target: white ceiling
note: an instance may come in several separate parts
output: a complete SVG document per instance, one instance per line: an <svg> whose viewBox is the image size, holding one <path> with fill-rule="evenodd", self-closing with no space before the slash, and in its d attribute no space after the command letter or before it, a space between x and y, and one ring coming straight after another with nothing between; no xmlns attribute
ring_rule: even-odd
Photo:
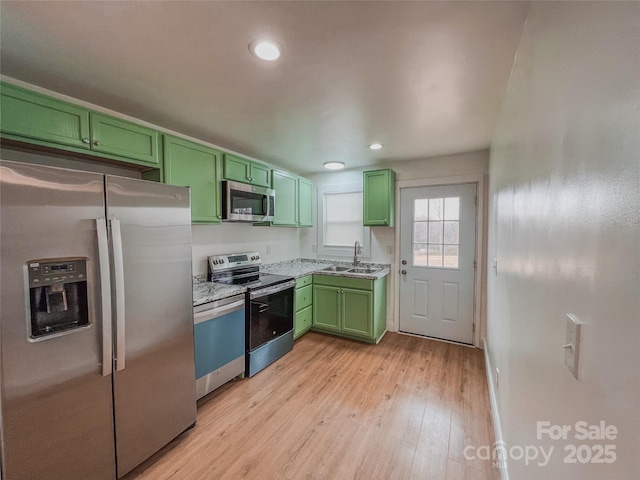
<svg viewBox="0 0 640 480"><path fill-rule="evenodd" d="M321 171L324 161L340 160L352 168L387 161L415 159L488 148L530 3L526 2L317 2L313 1L257 2L6 2L0 2L0 72L5 75L56 91L303 173ZM247 44L258 37L269 37L284 45L284 58L270 64L250 55ZM376 140L386 147L375 153L365 147Z"/></svg>

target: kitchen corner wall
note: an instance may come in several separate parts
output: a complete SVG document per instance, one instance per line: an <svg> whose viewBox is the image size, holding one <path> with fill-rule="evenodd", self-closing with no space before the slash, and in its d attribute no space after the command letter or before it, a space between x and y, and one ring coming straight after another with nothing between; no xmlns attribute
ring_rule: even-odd
<svg viewBox="0 0 640 480"><path fill-rule="evenodd" d="M640 2L532 2L491 148L489 258L497 258L497 270L489 273L487 351L494 380L490 386L495 395L505 451L516 453L508 457L509 477L514 480L553 479L591 480L638 479L640 469ZM582 325L577 379L564 365L566 314L573 314ZM595 433L604 434L601 423L618 430L614 438L578 439L577 421L595 426ZM531 450L551 452L548 464L541 458L528 462L517 456L517 449ZM538 422L568 428L565 439L538 430ZM605 458L596 455L606 445Z"/></svg>
<svg viewBox="0 0 640 480"><path fill-rule="evenodd" d="M317 258L350 261L352 258L320 256L314 252L314 245L318 244L317 215L318 203L317 192L319 186L354 184L363 184L363 171L384 168L392 168L396 173L397 182L408 180L431 180L435 178L450 177L481 174L485 176L488 172L489 150L481 150L460 154L377 164L365 168L309 175L305 176L314 182L313 214L314 222L314 227L300 230L300 253L303 258ZM392 268L388 284L388 303L387 321L388 329L394 330L393 323L398 324L395 318L395 294L397 278L395 252L395 231L399 224L399 219L396 219L396 227L371 227L371 254L369 258L362 256L364 262L385 263L390 263ZM483 287L481 311L481 317L484 318L484 307L486 295ZM483 212L485 226L482 231L486 232L486 216ZM386 253L389 246L392 253ZM486 323L481 319L482 324Z"/></svg>
<svg viewBox="0 0 640 480"><path fill-rule="evenodd" d="M224 223L220 225L192 225L192 234L193 275L207 274L207 256L213 255L256 251L260 253L263 263L270 263L298 258L300 257L300 231L304 229L281 227L268 227L256 226L246 223Z"/></svg>

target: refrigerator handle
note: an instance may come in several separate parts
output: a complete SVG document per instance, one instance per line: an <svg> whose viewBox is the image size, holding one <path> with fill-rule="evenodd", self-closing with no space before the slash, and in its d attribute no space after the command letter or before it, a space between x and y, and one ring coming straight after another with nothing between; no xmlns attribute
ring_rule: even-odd
<svg viewBox="0 0 640 480"><path fill-rule="evenodd" d="M116 371L122 371L125 367L125 305L124 282L124 272L123 255L120 222L118 219L110 219L112 246L114 265L114 276L116 299L116 346L115 350L116 366Z"/></svg>
<svg viewBox="0 0 640 480"><path fill-rule="evenodd" d="M102 376L109 376L112 372L112 360L113 356L112 349L112 318L111 301L110 278L109 256L107 231L105 218L98 218L96 222L98 245L101 296L102 316Z"/></svg>

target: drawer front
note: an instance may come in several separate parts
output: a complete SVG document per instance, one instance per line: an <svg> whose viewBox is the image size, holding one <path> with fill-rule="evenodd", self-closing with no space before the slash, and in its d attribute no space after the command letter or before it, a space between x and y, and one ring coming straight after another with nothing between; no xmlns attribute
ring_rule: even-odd
<svg viewBox="0 0 640 480"><path fill-rule="evenodd" d="M373 290L374 280L356 278L333 276L329 275L315 274L313 280L313 284L320 285L331 286L341 288L349 288L367 290Z"/></svg>
<svg viewBox="0 0 640 480"><path fill-rule="evenodd" d="M296 288L299 288L307 286L312 284L312 275L307 275L296 280Z"/></svg>
<svg viewBox="0 0 640 480"><path fill-rule="evenodd" d="M295 314L294 327L294 338L303 333L308 330L312 325L312 306L309 306L299 311Z"/></svg>
<svg viewBox="0 0 640 480"><path fill-rule="evenodd" d="M304 287L296 289L295 292L295 310L299 311L310 306L312 303L312 284Z"/></svg>

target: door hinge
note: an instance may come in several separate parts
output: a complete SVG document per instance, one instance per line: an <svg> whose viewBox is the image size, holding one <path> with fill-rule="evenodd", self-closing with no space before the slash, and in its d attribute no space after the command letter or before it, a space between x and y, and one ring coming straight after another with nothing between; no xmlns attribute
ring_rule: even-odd
<svg viewBox="0 0 640 480"><path fill-rule="evenodd" d="M477 269L477 261L474 260L474 270Z"/></svg>
<svg viewBox="0 0 640 480"><path fill-rule="evenodd" d="M477 195L475 198L475 205L477 206L479 202L478 197Z"/></svg>
<svg viewBox="0 0 640 480"><path fill-rule="evenodd" d="M475 333L476 328L475 321L472 325L472 332Z"/></svg>

